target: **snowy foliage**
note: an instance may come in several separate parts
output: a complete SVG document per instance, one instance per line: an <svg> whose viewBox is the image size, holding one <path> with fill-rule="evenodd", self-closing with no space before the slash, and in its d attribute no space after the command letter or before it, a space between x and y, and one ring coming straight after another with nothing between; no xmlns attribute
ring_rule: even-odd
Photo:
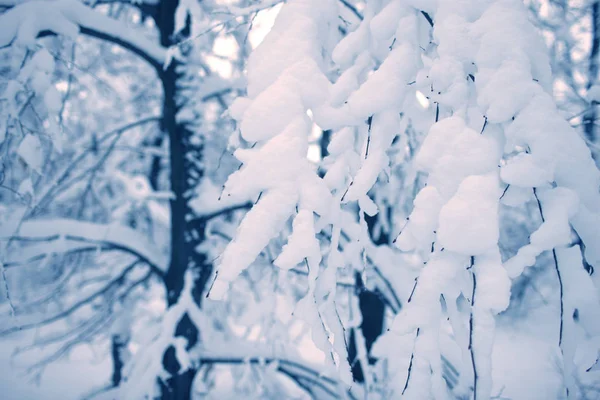
<svg viewBox="0 0 600 400"><path fill-rule="evenodd" d="M221 298L226 284L247 267L287 220L294 215L293 231L275 264L289 268L306 260L310 271L308 296L313 296L311 281L336 289L327 271L339 267L337 215L340 209L352 210L356 222L379 211L368 194L390 162L387 154L394 137L403 135L401 120L413 118L409 110L418 89L435 105L435 119L414 160L418 169L427 173L426 185L416 196L413 210L395 243L402 252L417 254L424 262L411 293L400 297L406 302L387 336L413 335L415 343L408 366L396 367L409 372L392 391L413 398L448 397L439 356L446 314L450 319L452 336L462 353L459 365L462 381L458 391L474 390L476 398L488 398L492 395L491 360L496 315L509 307L511 282L544 251L552 251L560 290L560 325L555 334L563 355L565 381L573 396L577 388L572 387L574 352L581 340L565 339L563 330L573 323L573 310L579 309L566 288L573 274L593 283L581 265L558 257L559 248L573 248L592 267L598 268L598 257L599 175L586 145L560 116L547 89L552 85L549 64L541 37L528 20L525 7L519 1L414 3L402 0L367 3L362 22L336 45L326 62L341 71L332 84L322 83L328 71L313 67L324 64L319 53L301 51L315 47L304 34L301 45L288 38L304 20L303 12L295 11L298 20L291 23L287 14L296 9L317 11L316 4L299 0L284 6L271 32L248 62L248 100L240 98L234 107L242 138L253 144L252 150L235 150L243 166L225 183L224 196L264 194L247 215L220 262L210 297ZM514 257L502 261L499 246L500 207L517 207L530 200L538 203L542 224L531 236L531 243L522 246ZM319 189L305 192L302 181L286 189L292 180L305 176L302 157L310 131L305 114L309 109L318 127L334 130L329 163L333 164L322 179L331 193ZM328 230L331 223L331 241L325 248L324 267L317 278L315 270L321 257L313 243L318 232ZM328 302L319 296L311 321L313 331L326 327L336 323L318 312ZM324 32L330 24L325 11L312 16L314 33ZM512 191L529 192L505 206L501 199ZM330 34L319 42L327 53ZM330 202L320 209L305 204ZM584 300L597 299L594 290ZM580 243L573 243L574 234L580 238ZM396 355L385 354L393 363ZM320 180L315 170L311 179ZM336 344L337 334L329 342Z"/></svg>

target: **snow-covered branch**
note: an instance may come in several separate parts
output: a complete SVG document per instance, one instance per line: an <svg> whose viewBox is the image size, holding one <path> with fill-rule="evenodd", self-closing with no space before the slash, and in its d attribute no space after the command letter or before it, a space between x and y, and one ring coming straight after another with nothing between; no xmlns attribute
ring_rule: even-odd
<svg viewBox="0 0 600 400"><path fill-rule="evenodd" d="M285 357L273 357L265 356L263 351L261 355L257 356L222 354L207 352L203 352L198 361L203 364L251 364L267 366L271 364L275 366L277 371L287 376L291 379L300 387L315 399L321 399L330 398L334 399L339 398L339 383L338 381L323 374L318 367L313 366L301 360L286 359Z"/></svg>
<svg viewBox="0 0 600 400"><path fill-rule="evenodd" d="M154 244L147 242L141 234L133 229L116 223L110 224L101 224L68 219L27 220L21 224L17 232L12 232L0 229L0 240L9 241L38 242L54 242L56 245L53 252L60 253L61 246L66 245L65 250L68 252L76 249L81 250L89 247L77 246L73 248L71 242L94 244L102 248L120 250L135 256L155 270L160 277L166 268L167 262L166 255L156 248ZM30 254L26 256L36 260L40 255ZM42 254L46 254L48 250L44 250Z"/></svg>
<svg viewBox="0 0 600 400"><path fill-rule="evenodd" d="M111 42L131 51L150 63L156 69L161 70L167 51L160 45L145 37L143 33L98 12L75 0L68 0L48 1L38 0L25 2L5 2L15 5L0 15L0 24L3 28L0 34L0 48L8 46L14 43L24 46L33 46L37 37L52 34L60 34L74 39L79 32L93 37Z"/></svg>

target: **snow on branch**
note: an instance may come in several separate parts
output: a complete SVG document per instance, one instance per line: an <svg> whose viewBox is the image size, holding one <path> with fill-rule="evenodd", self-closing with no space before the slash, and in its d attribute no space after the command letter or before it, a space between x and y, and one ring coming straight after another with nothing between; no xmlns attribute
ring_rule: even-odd
<svg viewBox="0 0 600 400"><path fill-rule="evenodd" d="M86 222L70 219L58 219L53 219L26 221L22 223L16 233L0 228L0 240L11 241L38 242L42 241L59 243L58 249L66 242L92 243L103 248L120 250L133 255L149 265L160 275L167 267L167 256L159 251L155 245L146 241L142 235L134 229L118 224L103 224ZM81 250L81 245L73 248ZM36 257L36 255L29 255L29 257ZM69 251L69 246L64 250Z"/></svg>
<svg viewBox="0 0 600 400"><path fill-rule="evenodd" d="M100 13L75 0L39 1L22 2L10 1L6 5L14 5L0 16L0 25L2 29L0 33L0 48L16 44L24 46L34 46L36 38L50 33L62 35L75 39L79 32L90 36L117 44L133 52L158 69L162 68L167 51L157 43L145 38L144 34L122 23Z"/></svg>
<svg viewBox="0 0 600 400"><path fill-rule="evenodd" d="M257 142L252 148L238 148L233 155L244 164L225 183L221 198L244 199L259 198L242 221L236 235L223 252L209 294L209 298L222 299L237 276L250 266L269 242L283 231L289 220L293 219L293 231L274 264L287 271L302 263L308 268L308 291L295 307L294 315L310 324L313 341L336 367L342 380L348 384L352 381L346 355L345 333L335 305L336 271L342 265L336 257L339 228L335 226L339 219L339 204L325 181L318 176L313 165L306 158L313 123L308 115L327 101L331 85L325 73L328 60L322 49L332 47L337 25L337 5L336 1L294 0L283 5L269 34L248 59L248 97L237 99L230 109L231 116L240 123L240 137L247 142ZM323 260L316 234L329 224L334 225L330 256ZM327 262L324 276L317 282L322 260ZM235 136L231 139L239 144L241 139Z"/></svg>
<svg viewBox="0 0 600 400"><path fill-rule="evenodd" d="M231 354L214 354L207 352L199 356L199 362L203 364L244 364L273 365L277 371L287 376L291 379L301 388L310 394L315 398L321 399L329 397L333 399L339 398L338 381L325 375L316 367L308 365L305 361L279 357L265 356L263 351L261 356L254 356ZM322 392L327 396L316 395L315 392Z"/></svg>
<svg viewBox="0 0 600 400"><path fill-rule="evenodd" d="M420 273L413 300L397 318L393 327L404 335L420 330L415 346L427 338L430 350L415 351L415 360L423 358L427 361L420 370L413 367L412 374L431 375L434 397L443 396L436 381L437 350L440 321L440 294L447 304L454 304L459 295L471 300L469 341L458 321L451 322L465 359L472 358L471 375L476 383L474 398L489 398L492 383L490 361L496 315L507 307L510 296L510 278L515 278L544 251L568 245L572 226L586 245L585 254L589 264L597 265L600 239L597 229L592 230L600 215L599 174L585 144L558 112L548 91L550 86L550 69L543 41L528 19L526 10L519 0L503 0L489 4L476 1L461 3L442 1L428 12L436 22L432 30L433 46L425 50L432 59L415 78L415 86L436 103L436 118L417 156L417 167L428 173L427 186L417 195L413 212L397 240L400 250L420 252L427 262ZM539 194L545 217L538 231L531 235L531 242L503 265L498 248L499 232L499 206L517 206L531 199L532 190ZM580 273L574 263L568 272L556 260L556 268L561 287L566 275ZM412 395L424 396L430 385L420 385ZM506 197L500 188L510 184ZM462 318L458 312L453 319Z"/></svg>

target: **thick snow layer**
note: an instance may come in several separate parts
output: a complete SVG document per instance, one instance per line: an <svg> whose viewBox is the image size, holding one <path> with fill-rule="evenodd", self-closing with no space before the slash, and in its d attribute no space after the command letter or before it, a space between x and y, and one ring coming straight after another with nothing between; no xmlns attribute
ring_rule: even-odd
<svg viewBox="0 0 600 400"><path fill-rule="evenodd" d="M0 237L5 239L12 236L34 239L54 240L62 237L68 241L104 244L133 254L155 267L163 270L167 268L167 257L153 244L146 241L143 235L131 228L118 224L100 224L69 219L56 219L26 221L19 225L16 231L7 226L0 226Z"/></svg>
<svg viewBox="0 0 600 400"><path fill-rule="evenodd" d="M499 235L498 218L498 199L501 193L497 178L494 174L485 176L471 176L463 180L456 193L440 210L438 236L439 246L451 251L466 255L477 255L485 253L491 249L497 247Z"/></svg>
<svg viewBox="0 0 600 400"><path fill-rule="evenodd" d="M290 66L296 63L311 60L317 61L321 60L321 44L326 43L330 39L326 20L336 13L334 3L329 1L296 0L282 7L271 30L262 43L254 50L249 58L247 67L248 79L248 93L250 97L254 98L270 86Z"/></svg>
<svg viewBox="0 0 600 400"><path fill-rule="evenodd" d="M251 149L237 149L235 156L244 164L225 184L224 196L251 198L263 193L223 255L212 293L222 298L230 283L293 218L293 231L275 264L289 270L305 259L309 270L308 292L296 307L296 314L309 323L314 343L327 354L343 376L346 367L335 362L342 354L335 310L327 296L335 293L336 267L347 264L358 270L372 264L384 268L398 251L402 256L401 310L390 331L403 346L386 357L391 364L400 353L412 367L406 398L446 397L440 358L445 328L450 326L460 355L461 387L466 394L476 378L478 399L498 395L494 340L498 315L509 306L511 282L544 251L571 244L573 227L584 242L587 260L595 265L600 261L597 239L600 176L584 142L559 114L550 96L551 74L543 40L529 20L521 0L478 1L462 0L368 2L362 11L364 18L331 50L335 11L332 2L293 0L284 5L273 29L248 63L248 99L238 100L231 111ZM395 137L399 135L410 153L420 149L404 180L415 180L417 169L427 174L425 187L421 187L396 243L400 250L375 251L371 243L363 214L374 215L383 203L379 191L370 192L384 172L394 180L388 152ZM521 206L531 199L540 201L539 211L544 221L528 243L503 265L499 245L499 204ZM321 166L327 173L322 181L304 160L312 123L333 131L328 155ZM320 246L315 237L330 224L343 225L345 240L342 252L321 259L321 252L338 248L338 238ZM359 202L348 223L339 203ZM431 106L415 113L417 91ZM584 280L579 270L575 280L590 290L591 279ZM577 354L563 345L563 354ZM284 194L283 198L271 201L270 196ZM405 387L401 379L394 389ZM419 134L429 131L422 142ZM399 184L391 191L406 189ZM418 131L410 138L410 128Z"/></svg>
<svg viewBox="0 0 600 400"><path fill-rule="evenodd" d="M512 278L516 277L521 274L525 267L533 265L536 259L542 252L550 250L554 248L567 245L571 240L571 228L568 221L574 216L578 208L578 201L577 197L573 191L563 188L555 188L538 192L538 196L544 215L545 220L535 232L530 235L530 244L520 248L516 255L506 262L505 266Z"/></svg>
<svg viewBox="0 0 600 400"><path fill-rule="evenodd" d="M80 29L84 28L104 34L129 44L145 53L150 58L161 66L167 52L157 43L148 39L135 30L114 19L97 12L78 1L72 0L59 0L51 2L43 1L30 1L21 3L0 16L0 47L6 46L14 42L22 46L31 47L35 45L35 40L42 31L49 31L75 39Z"/></svg>
<svg viewBox="0 0 600 400"><path fill-rule="evenodd" d="M260 200L247 214L237 230L236 237L228 246L220 258L219 268L217 272L217 278L210 292L210 297L214 299L223 298L227 285L218 285L217 282L227 283L233 281L249 264L253 262L270 240L280 233L288 220L294 212L298 199L297 191L292 187L271 190L261 196Z"/></svg>
<svg viewBox="0 0 600 400"><path fill-rule="evenodd" d="M237 149L234 154L244 165L230 176L224 187L223 196L239 199L261 197L244 218L233 241L228 245L220 259L215 281L210 294L211 298L222 298L231 281L253 262L270 240L280 233L289 219L300 209L300 213L295 218L293 234L278 260L278 264L289 269L306 257L314 265L313 269L316 274L320 260L313 224L313 212L326 219L333 209L331 205L332 196L326 183L317 176L314 168L307 159L308 141L312 131L312 123L307 116L312 109L318 107L329 99L331 84L323 72L322 47L330 41L332 31L330 21L338 15L332 1L296 0L282 6L272 29L261 44L251 55L248 62L248 99L237 101L231 113L239 121L242 138L255 143L252 149Z"/></svg>
<svg viewBox="0 0 600 400"><path fill-rule="evenodd" d="M418 246L419 249L424 250L429 249L435 240L435 233L438 226L438 221L440 209L443 205L443 200L436 188L432 186L428 186L421 190L416 197L414 201L414 208L410 218L410 228L404 229L399 236L396 243L400 250L409 251Z"/></svg>
<svg viewBox="0 0 600 400"><path fill-rule="evenodd" d="M283 248L281 253L273 263L283 269L291 269L301 262L306 258L310 258L310 263L317 266L320 259L320 249L319 244L315 237L314 218L311 211L301 210L294 219L293 224L293 233L288 237L288 242Z"/></svg>
<svg viewBox="0 0 600 400"><path fill-rule="evenodd" d="M347 105L353 115L357 117L365 119L369 116L375 113L389 108L396 109L404 102L406 96L411 92L411 87L407 84L412 81L420 64L415 52L414 47L409 44L402 43L393 49L390 54L379 68L367 80L364 84L348 98ZM401 21L408 24L414 23L411 19Z"/></svg>
<svg viewBox="0 0 600 400"><path fill-rule="evenodd" d="M487 135L482 135L467 126L461 117L451 117L440 121L432 126L416 158L417 164L424 170L429 172L428 184L436 187L442 196L446 198L453 195L461 181L468 176L488 173L497 169L498 162L500 158L500 149L496 139Z"/></svg>
<svg viewBox="0 0 600 400"><path fill-rule="evenodd" d="M520 153L517 155L509 159L506 164L501 167L500 176L503 181L508 184L526 188L546 186L553 181L553 175L542 165L537 165L533 156L527 153Z"/></svg>

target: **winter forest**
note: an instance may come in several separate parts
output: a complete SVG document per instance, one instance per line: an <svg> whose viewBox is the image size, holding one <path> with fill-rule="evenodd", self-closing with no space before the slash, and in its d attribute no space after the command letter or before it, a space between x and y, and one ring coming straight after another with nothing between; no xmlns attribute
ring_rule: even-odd
<svg viewBox="0 0 600 400"><path fill-rule="evenodd" d="M600 59L600 0L0 0L0 398L4 400L195 400L199 399L506 400L600 399Z"/></svg>

